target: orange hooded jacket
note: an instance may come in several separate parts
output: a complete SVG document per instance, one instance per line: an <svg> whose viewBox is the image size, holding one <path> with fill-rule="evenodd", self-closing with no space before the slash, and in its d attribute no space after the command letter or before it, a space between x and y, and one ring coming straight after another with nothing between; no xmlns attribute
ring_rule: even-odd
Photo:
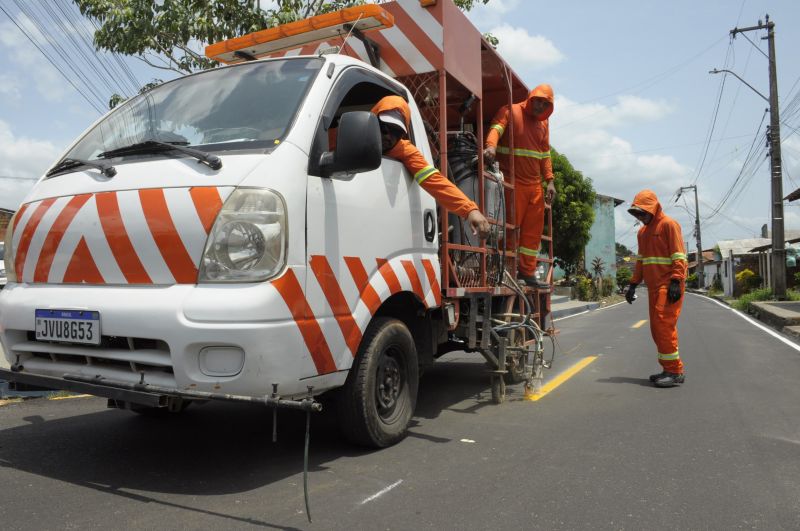
<svg viewBox="0 0 800 531"><path fill-rule="evenodd" d="M436 199L441 205L463 218L473 210L478 210L478 206L472 201L453 183L446 178L433 166L429 163L416 147L408 139L401 139L392 149L384 153L384 155L402 162L420 186ZM411 128L409 107L405 100L398 96L385 96L370 110L373 114L378 115L383 112L395 110L400 112L404 117L407 130Z"/></svg>
<svg viewBox="0 0 800 531"><path fill-rule="evenodd" d="M551 85L541 84L532 90L525 101L511 106L511 113L506 105L499 110L492 121L485 143L486 147L497 147L497 159L503 172L508 172L511 151L509 144L510 135L504 135L511 116L513 116L513 126L516 181L523 185L539 184L541 180L552 181L553 177L549 138L549 116L553 113L554 95ZM533 98L544 98L550 103L549 109L537 116L532 116L528 108Z"/></svg>
<svg viewBox="0 0 800 531"><path fill-rule="evenodd" d="M637 207L653 215L652 221L640 228L637 236L639 250L631 283L638 284L644 280L650 290L667 285L671 279L685 280L687 272L687 261L681 228L675 220L663 213L662 208L654 192L650 190L642 190L635 197L631 207Z"/></svg>

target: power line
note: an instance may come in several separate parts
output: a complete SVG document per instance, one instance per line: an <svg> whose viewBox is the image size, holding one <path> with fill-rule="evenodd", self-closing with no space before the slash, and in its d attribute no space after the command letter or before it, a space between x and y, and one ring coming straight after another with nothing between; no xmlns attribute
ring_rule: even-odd
<svg viewBox="0 0 800 531"><path fill-rule="evenodd" d="M725 82L727 78L727 72L722 76L717 96L717 101L713 112L705 147L698 165L693 184L696 185L698 181L702 171L710 146L722 98ZM731 37L729 44L724 63L724 69L727 69L728 63L733 47L733 40Z"/></svg>
<svg viewBox="0 0 800 531"><path fill-rule="evenodd" d="M35 181L39 179L37 178L21 177L15 176L0 175L0 179L9 180L30 181Z"/></svg>
<svg viewBox="0 0 800 531"><path fill-rule="evenodd" d="M79 94L85 99L88 104L98 112L102 114L104 111L94 102L87 96L85 92L76 85L73 81L54 61L16 20L11 15L1 4L0 9L25 36L44 57Z"/></svg>

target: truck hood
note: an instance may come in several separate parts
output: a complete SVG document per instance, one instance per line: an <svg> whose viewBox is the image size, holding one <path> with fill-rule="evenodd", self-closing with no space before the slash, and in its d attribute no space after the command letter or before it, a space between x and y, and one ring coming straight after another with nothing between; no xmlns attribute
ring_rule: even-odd
<svg viewBox="0 0 800 531"><path fill-rule="evenodd" d="M117 175L110 179L91 169L57 176L40 181L17 212L12 230L13 266L18 282L67 284L143 284L166 285L197 282L198 270L208 235L224 202L238 184L270 157L264 154L224 155L222 168L217 172L191 158L145 160L116 165Z"/></svg>

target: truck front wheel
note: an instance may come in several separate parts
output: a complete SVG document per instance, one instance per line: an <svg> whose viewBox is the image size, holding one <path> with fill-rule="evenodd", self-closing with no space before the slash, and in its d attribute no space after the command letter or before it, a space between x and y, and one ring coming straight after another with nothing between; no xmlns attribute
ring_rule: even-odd
<svg viewBox="0 0 800 531"><path fill-rule="evenodd" d="M417 354L411 333L403 322L393 318L379 317L371 322L363 338L357 355L338 400L338 409L341 427L346 438L355 443L366 446L380 448L387 447L400 441L406 436L409 423L415 409L419 374Z"/></svg>

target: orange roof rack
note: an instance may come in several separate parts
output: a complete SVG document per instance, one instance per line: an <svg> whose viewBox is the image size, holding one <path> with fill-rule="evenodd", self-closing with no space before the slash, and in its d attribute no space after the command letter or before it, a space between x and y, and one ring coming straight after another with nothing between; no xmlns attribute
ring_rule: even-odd
<svg viewBox="0 0 800 531"><path fill-rule="evenodd" d="M212 44L205 48L206 57L228 64L232 64L255 59L277 52L339 36L344 37L353 27L354 33L393 27L395 18L379 5L370 4L348 8L335 12L316 16Z"/></svg>

